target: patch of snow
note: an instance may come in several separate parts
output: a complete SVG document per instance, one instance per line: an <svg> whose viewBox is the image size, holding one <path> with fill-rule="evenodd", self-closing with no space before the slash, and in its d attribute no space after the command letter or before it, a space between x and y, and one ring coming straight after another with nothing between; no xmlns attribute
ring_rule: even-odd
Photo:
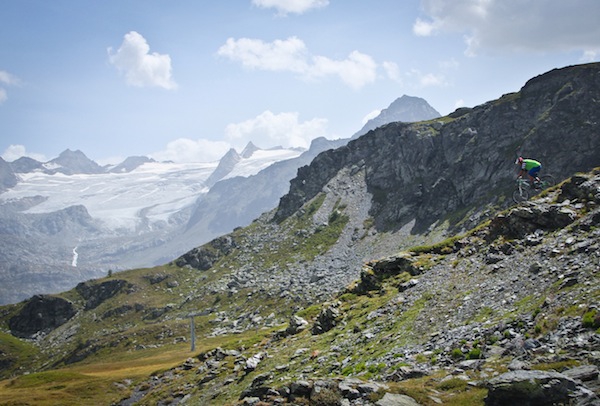
<svg viewBox="0 0 600 406"><path fill-rule="evenodd" d="M29 209L28 213L49 213L75 205L84 205L91 216L102 221L109 229L125 229L134 230L147 219L151 221L167 220L170 215L195 202L198 197L207 192L204 182L216 167L217 163L184 164L164 163L146 163L130 173L114 173L66 175L59 173L52 175L37 172L25 174L17 185L0 195L0 201L4 201L39 195L47 197L45 201Z"/></svg>
<svg viewBox="0 0 600 406"><path fill-rule="evenodd" d="M254 151L251 157L242 159L238 162L233 170L226 176L222 179L232 178L237 176L248 177L256 174L275 162L295 158L301 155L303 151L288 149L276 149L272 150L260 150Z"/></svg>

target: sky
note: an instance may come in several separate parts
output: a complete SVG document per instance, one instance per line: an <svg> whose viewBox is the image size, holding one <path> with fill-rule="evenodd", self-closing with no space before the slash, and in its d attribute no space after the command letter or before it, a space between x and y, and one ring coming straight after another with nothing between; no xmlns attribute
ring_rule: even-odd
<svg viewBox="0 0 600 406"><path fill-rule="evenodd" d="M80 150L100 164L119 163L126 157L143 155L176 162L210 162L220 159L231 147L240 152L249 141L264 149L275 147L308 147L313 138L350 138L363 124L402 95L421 97L444 116L462 106L472 107L519 90L529 79L553 69L600 60L600 1L594 0L112 0L0 0L0 157L10 162L25 155L46 163L67 149Z"/></svg>

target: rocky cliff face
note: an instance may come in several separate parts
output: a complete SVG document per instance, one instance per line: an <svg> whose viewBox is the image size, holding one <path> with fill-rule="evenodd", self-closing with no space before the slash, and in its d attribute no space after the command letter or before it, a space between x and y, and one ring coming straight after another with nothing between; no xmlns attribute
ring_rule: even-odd
<svg viewBox="0 0 600 406"><path fill-rule="evenodd" d="M379 230L400 228L414 219L414 232L422 233L435 223L458 211L468 213L490 203L500 205L505 204L515 176L514 160L517 152L540 160L545 171L560 179L575 172L588 170L599 163L600 149L599 125L600 64L590 64L555 70L530 80L518 93L508 94L498 100L470 109L462 109L443 119L414 124L392 123L351 142L346 147L320 154L309 166L301 168L291 184L290 192L282 198L276 216L279 221L289 216L323 189L343 168L355 167L365 172L366 186L373 197L370 212Z"/></svg>

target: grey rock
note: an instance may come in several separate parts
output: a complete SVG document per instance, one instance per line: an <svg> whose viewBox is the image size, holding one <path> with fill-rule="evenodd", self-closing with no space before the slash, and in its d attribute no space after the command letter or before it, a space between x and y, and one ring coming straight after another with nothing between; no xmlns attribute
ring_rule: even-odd
<svg viewBox="0 0 600 406"><path fill-rule="evenodd" d="M399 394L386 393L382 399L378 400L375 404L378 406L421 406L414 399L410 397L405 395Z"/></svg>
<svg viewBox="0 0 600 406"><path fill-rule="evenodd" d="M491 406L511 404L534 405L544 405L571 402L579 393L579 385L572 379L562 374L554 372L534 371L511 371L491 380L487 382L488 394L485 400L486 405Z"/></svg>
<svg viewBox="0 0 600 406"><path fill-rule="evenodd" d="M12 335L23 338L30 338L39 333L47 333L55 329L65 323L76 314L76 309L70 301L57 297L41 295L36 295L28 301L18 314L9 319L9 327Z"/></svg>

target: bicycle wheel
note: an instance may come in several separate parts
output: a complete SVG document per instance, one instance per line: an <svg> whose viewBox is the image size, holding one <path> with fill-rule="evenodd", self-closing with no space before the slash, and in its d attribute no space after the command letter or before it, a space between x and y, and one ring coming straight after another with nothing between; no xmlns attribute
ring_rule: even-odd
<svg viewBox="0 0 600 406"><path fill-rule="evenodd" d="M529 197L529 192L527 188L523 187L519 188L518 188L514 191L512 196L515 203L520 203L524 201L527 201Z"/></svg>
<svg viewBox="0 0 600 406"><path fill-rule="evenodd" d="M553 176L548 174L546 175L542 175L540 178L541 188L544 189L550 188L556 184L556 182Z"/></svg>

